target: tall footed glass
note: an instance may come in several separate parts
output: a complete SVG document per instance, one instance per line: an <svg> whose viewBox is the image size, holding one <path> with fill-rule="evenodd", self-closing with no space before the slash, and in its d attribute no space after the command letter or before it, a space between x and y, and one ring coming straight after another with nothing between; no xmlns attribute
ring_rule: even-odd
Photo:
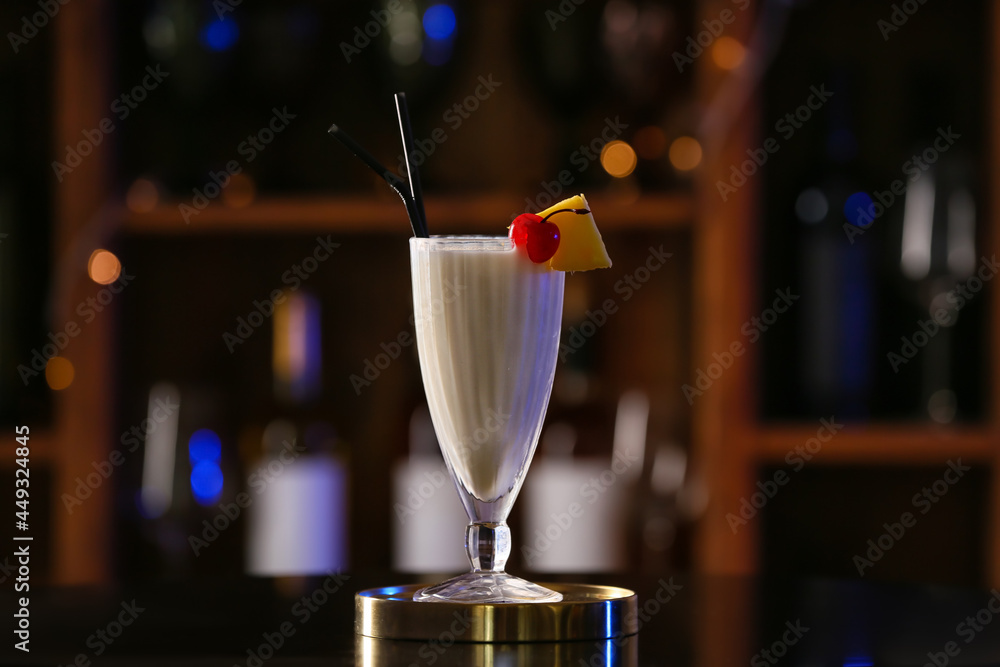
<svg viewBox="0 0 1000 667"><path fill-rule="evenodd" d="M471 522L466 529L466 547L472 571L415 593L414 600L483 603L552 602L562 599L560 594L504 572L512 545L506 521L535 451L550 395L558 352L565 274L532 262L505 237L454 236L410 239L410 249L417 343L425 394L443 455Z"/></svg>

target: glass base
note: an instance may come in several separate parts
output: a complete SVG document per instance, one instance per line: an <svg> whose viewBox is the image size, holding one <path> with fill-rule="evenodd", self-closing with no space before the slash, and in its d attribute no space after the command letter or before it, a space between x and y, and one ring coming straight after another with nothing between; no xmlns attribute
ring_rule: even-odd
<svg viewBox="0 0 1000 667"><path fill-rule="evenodd" d="M488 572L478 571L464 574L427 588L417 591L413 596L413 601L430 602L495 603L547 603L561 601L563 596L559 593L503 572Z"/></svg>

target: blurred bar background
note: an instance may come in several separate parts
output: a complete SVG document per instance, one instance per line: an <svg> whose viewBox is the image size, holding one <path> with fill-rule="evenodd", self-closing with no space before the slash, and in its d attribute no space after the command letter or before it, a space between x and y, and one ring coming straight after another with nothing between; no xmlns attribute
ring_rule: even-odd
<svg viewBox="0 0 1000 667"><path fill-rule="evenodd" d="M0 55L0 174L0 420L31 426L33 515L48 581L70 583L234 573L290 575L339 569L462 570L462 515L428 421L413 340L406 219L392 192L324 133L336 121L394 170L403 167L392 93L408 92L431 233L502 233L513 216L585 191L615 264L611 270L572 275L567 281L562 349L543 439L512 518L515 570L768 572L859 578L856 558L908 510L919 523L863 577L968 584L1000 584L1000 433L994 324L1000 305L993 285L999 18L992 2L875 4L858 0L604 0L478 4L473 2L239 3L172 0L68 2L50 17L33 2L14 0L0 8L0 25L18 37ZM13 479L14 435L1 441L0 480ZM970 468L954 485L934 486L955 460Z"/></svg>

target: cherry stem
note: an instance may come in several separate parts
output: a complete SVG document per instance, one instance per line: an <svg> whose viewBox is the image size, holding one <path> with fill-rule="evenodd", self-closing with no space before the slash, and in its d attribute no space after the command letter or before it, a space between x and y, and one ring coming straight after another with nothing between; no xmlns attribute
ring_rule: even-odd
<svg viewBox="0 0 1000 667"><path fill-rule="evenodd" d="M566 208L553 211L548 214L543 218L542 218L541 222L546 222L548 218L556 214L563 212L572 212L578 214L587 214L591 211L587 209L580 209Z"/></svg>

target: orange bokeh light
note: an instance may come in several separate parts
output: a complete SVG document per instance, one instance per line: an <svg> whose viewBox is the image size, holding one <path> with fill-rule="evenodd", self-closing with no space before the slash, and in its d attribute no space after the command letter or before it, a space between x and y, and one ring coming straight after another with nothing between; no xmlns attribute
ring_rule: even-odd
<svg viewBox="0 0 1000 667"><path fill-rule="evenodd" d="M131 185L126 194L126 205L129 210L136 213L146 213L152 211L157 205L159 201L159 192L157 186L150 180L143 178L137 178Z"/></svg>
<svg viewBox="0 0 1000 667"><path fill-rule="evenodd" d="M700 164L702 157L702 148L700 144L696 139L686 136L681 136L674 140L671 145L669 151L669 159L674 168L681 171L688 171L694 169Z"/></svg>
<svg viewBox="0 0 1000 667"><path fill-rule="evenodd" d="M117 280L121 272L121 264L115 254L107 250L101 249L97 249L91 255L88 262L88 274L93 281L99 284L109 284Z"/></svg>
<svg viewBox="0 0 1000 667"><path fill-rule="evenodd" d="M54 390L61 390L70 386L74 380L75 374L75 370L72 364L68 359L59 356L55 356L50 358L46 364L45 371L45 376L48 386Z"/></svg>
<svg viewBox="0 0 1000 667"><path fill-rule="evenodd" d="M605 145L601 152L600 159L603 168L612 176L618 178L624 178L631 174L635 168L637 161L636 151L628 143L618 140L614 140Z"/></svg>
<svg viewBox="0 0 1000 667"><path fill-rule="evenodd" d="M714 62L719 68L726 70L731 70L740 66L745 59L746 54L746 50L742 43L734 38L728 36L724 36L715 41L712 47L711 55Z"/></svg>
<svg viewBox="0 0 1000 667"><path fill-rule="evenodd" d="M222 192L222 200L225 205L232 208L242 208L250 205L254 200L256 196L256 186L254 180L249 176L243 173L239 173L232 176L229 183Z"/></svg>

